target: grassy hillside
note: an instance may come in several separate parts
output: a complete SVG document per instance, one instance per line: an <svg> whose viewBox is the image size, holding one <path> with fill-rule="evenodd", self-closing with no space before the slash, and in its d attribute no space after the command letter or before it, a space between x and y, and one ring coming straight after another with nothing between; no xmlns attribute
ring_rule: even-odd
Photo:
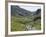
<svg viewBox="0 0 46 37"><path fill-rule="evenodd" d="M11 31L26 31L27 29L26 25L27 26L30 26L32 29L33 27L37 30L40 30L41 28L40 24L41 26L40 21L40 19L39 19L35 21L34 22L32 18L34 17L29 17L17 16L12 16L11 19L12 19L11 24Z"/></svg>

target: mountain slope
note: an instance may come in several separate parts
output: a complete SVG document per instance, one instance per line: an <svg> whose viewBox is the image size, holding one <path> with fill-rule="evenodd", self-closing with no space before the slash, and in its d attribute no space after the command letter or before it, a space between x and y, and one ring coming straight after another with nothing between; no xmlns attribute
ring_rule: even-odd
<svg viewBox="0 0 46 37"><path fill-rule="evenodd" d="M27 16L33 14L29 11L24 9L19 7L20 6L11 6L11 15L16 16L20 16L18 15L23 16Z"/></svg>

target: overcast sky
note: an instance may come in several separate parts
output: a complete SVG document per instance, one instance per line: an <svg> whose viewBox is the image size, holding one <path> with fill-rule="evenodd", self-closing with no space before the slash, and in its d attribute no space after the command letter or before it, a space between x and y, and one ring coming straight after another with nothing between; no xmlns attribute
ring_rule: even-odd
<svg viewBox="0 0 46 37"><path fill-rule="evenodd" d="M37 11L35 10L42 8L39 6L18 6L20 7L30 11L34 11L32 12Z"/></svg>

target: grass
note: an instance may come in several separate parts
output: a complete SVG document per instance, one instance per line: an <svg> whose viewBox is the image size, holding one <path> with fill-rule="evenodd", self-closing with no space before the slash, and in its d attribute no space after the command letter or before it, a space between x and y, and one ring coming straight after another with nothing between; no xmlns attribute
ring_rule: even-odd
<svg viewBox="0 0 46 37"><path fill-rule="evenodd" d="M31 26L36 28L36 30L40 30L41 28L41 24L40 19L35 21L31 21L33 20L32 17L28 17L18 16L12 16L11 19L11 31L26 31L26 25L31 25L29 26L33 25Z"/></svg>

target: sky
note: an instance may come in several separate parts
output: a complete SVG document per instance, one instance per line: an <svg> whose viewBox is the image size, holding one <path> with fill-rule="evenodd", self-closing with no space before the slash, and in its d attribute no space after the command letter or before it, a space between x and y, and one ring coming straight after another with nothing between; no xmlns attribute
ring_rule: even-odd
<svg viewBox="0 0 46 37"><path fill-rule="evenodd" d="M39 6L18 6L20 7L27 10L32 12L37 11L35 10L42 8Z"/></svg>

